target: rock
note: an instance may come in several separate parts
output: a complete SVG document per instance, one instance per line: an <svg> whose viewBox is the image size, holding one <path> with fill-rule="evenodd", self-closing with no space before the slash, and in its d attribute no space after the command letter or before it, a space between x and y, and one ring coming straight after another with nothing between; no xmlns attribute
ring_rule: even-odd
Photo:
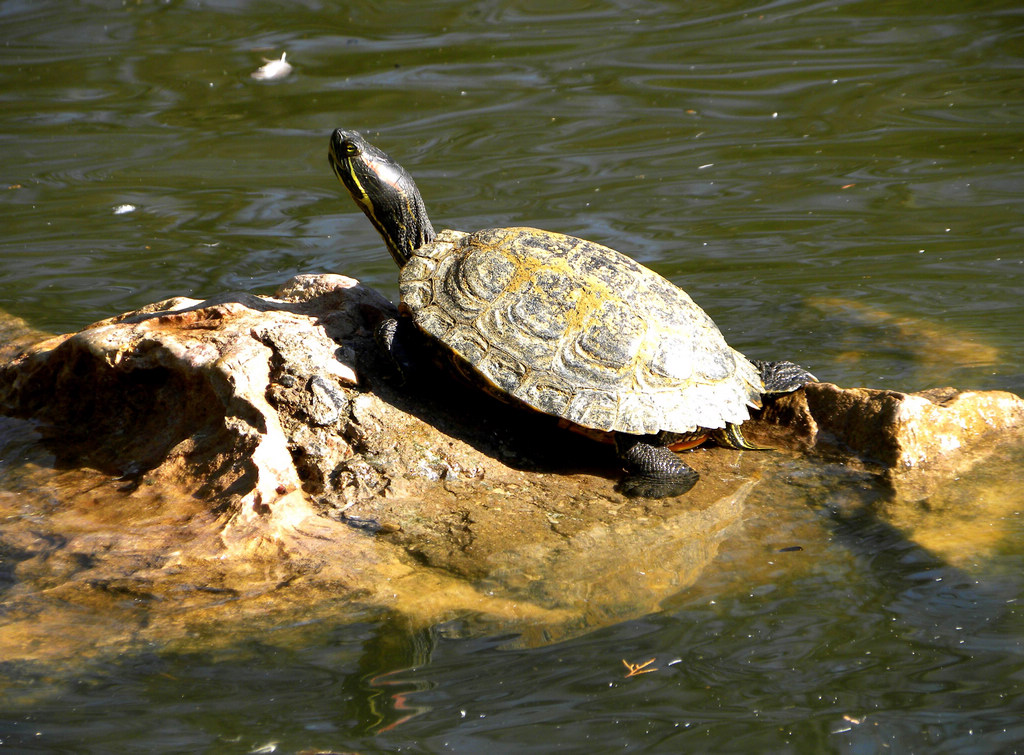
<svg viewBox="0 0 1024 755"><path fill-rule="evenodd" d="M775 400L761 413L755 422L743 425L746 432L807 451L815 451L826 454L849 454L866 462L901 471L940 461L950 456L986 443L996 442L995 437L1004 434L1018 435L1024 423L1024 400L1013 394L1000 391L975 392L946 388L910 393L863 388L844 388L828 383L813 383L802 390Z"/></svg>
<svg viewBox="0 0 1024 755"><path fill-rule="evenodd" d="M214 500L231 490L238 493L221 538L246 539L259 516L270 515L283 526L306 512L293 492L302 488L277 411L270 405L275 389L291 392L293 416L322 418L331 399L321 386L352 386L358 379L339 342L367 336L362 310L370 300L379 313L390 304L352 280L333 275L330 291L309 289L305 301L272 300L245 294L224 295L205 302L177 298L94 324L80 333L43 340L0 368L0 405L9 415L39 419L53 429L53 448L60 456L88 461L107 473L138 479L155 469L170 470L189 492ZM338 308L338 291L352 291L344 306Z"/></svg>
<svg viewBox="0 0 1024 755"><path fill-rule="evenodd" d="M699 494L662 502L628 501L613 490L618 471L612 449L558 428L550 418L523 413L457 385L441 372L425 370L410 386L395 385L372 340L375 325L396 311L381 295L343 276L300 276L271 297L227 293L208 300L172 299L97 323L78 333L48 338L24 348L0 367L0 412L32 420L53 458L17 472L19 493L0 501L5 520L0 548L21 554L13 577L20 607L0 632L0 655L18 657L41 615L78 623L80 632L61 631L71 642L132 636L164 641L185 631L179 616L184 595L195 625L264 621L322 605L349 612L398 611L416 626L459 615L545 641L648 610L698 577L739 515L764 458L709 451L693 461L706 477ZM26 432L24 425L8 425L11 439ZM84 630L83 613L95 619L94 632ZM58 491L59 507L45 491Z"/></svg>
<svg viewBox="0 0 1024 755"><path fill-rule="evenodd" d="M147 642L185 637L197 626L245 625L250 631L267 622L324 611L351 617L396 610L415 626L462 616L539 643L650 611L698 579L727 537L740 531L753 489L778 466L799 463L783 455L702 448L686 457L703 478L687 496L657 501L627 500L613 490L619 469L612 448L558 428L553 419L507 407L428 367L401 386L373 343L373 330L396 310L382 295L343 275L298 276L271 297L229 293L204 301L177 298L99 322L75 334L35 340L22 332L0 368L0 412L33 422L0 424L0 457L33 459L5 474L18 491L0 496L0 549L17 554L0 639L3 657L23 656L40 621L72 644L131 637ZM1019 433L1023 402L1010 394L944 391L913 395L815 384L773 403L743 430L752 439L836 458L872 470L920 470L998 443L999 433ZM53 456L45 459L25 440L34 427Z"/></svg>
<svg viewBox="0 0 1024 755"><path fill-rule="evenodd" d="M1011 393L1000 391L961 391L954 388L939 388L913 393L863 388L844 388L828 383L815 383L771 403L756 419L744 425L745 434L767 445L782 446L874 470L897 495L896 501L922 501L946 487L948 482L989 456L999 445L1024 440L1024 400Z"/></svg>

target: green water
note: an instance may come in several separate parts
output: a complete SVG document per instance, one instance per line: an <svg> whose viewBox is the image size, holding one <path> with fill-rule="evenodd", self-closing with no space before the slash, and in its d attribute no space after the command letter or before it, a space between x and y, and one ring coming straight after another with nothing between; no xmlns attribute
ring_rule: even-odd
<svg viewBox="0 0 1024 755"><path fill-rule="evenodd" d="M341 272L396 295L396 271L372 228L343 193L326 164L327 135L337 126L362 130L415 174L437 228L527 224L582 236L628 253L679 283L713 316L734 346L752 356L794 358L830 382L912 390L944 384L1024 393L1024 170L1024 11L1015 2L581 2L208 2L0 0L0 309L42 330L64 332L162 298L242 289L269 292L295 273ZM744 542L725 547L705 580L659 613L544 648L511 650L505 637L470 638L455 624L413 636L388 624L288 627L273 637L211 652L134 649L102 664L49 672L0 663L5 688L18 690L0 712L0 744L15 750L217 752L335 750L547 752L551 751L994 752L1024 748L1021 514L1011 507L990 522L1005 535L996 546L957 565L878 525L830 518L833 492L819 491L808 501L776 501L808 529L774 533L770 515L744 533L775 556L752 568ZM249 73L284 50L295 71L280 81L256 82ZM622 662L651 658L659 671L624 680ZM1003 479L1024 479L1020 459L999 469ZM778 559L802 559L799 571L784 570Z"/></svg>

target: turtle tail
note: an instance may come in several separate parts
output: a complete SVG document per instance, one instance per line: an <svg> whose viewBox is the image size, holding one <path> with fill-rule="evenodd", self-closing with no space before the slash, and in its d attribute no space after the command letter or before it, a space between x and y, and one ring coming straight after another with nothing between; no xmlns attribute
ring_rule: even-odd
<svg viewBox="0 0 1024 755"><path fill-rule="evenodd" d="M739 424L727 423L725 428L712 431L709 436L720 446L736 450L771 450L770 448L753 444L745 439L743 435Z"/></svg>

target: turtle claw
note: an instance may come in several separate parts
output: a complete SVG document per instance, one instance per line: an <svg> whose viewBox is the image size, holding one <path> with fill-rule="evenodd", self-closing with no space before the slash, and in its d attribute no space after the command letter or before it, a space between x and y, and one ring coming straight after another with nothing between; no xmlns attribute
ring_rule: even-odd
<svg viewBox="0 0 1024 755"><path fill-rule="evenodd" d="M616 434L616 444L619 456L627 473L615 488L626 497L662 498L681 495L689 491L699 480L699 474L683 462L667 447L650 443L641 437L621 434Z"/></svg>
<svg viewBox="0 0 1024 755"><path fill-rule="evenodd" d="M396 374L400 385L404 385L410 382L409 377L415 373L415 360L410 353L407 344L407 338L403 336L403 322L392 317L379 323L374 332L375 341L382 352L386 355Z"/></svg>
<svg viewBox="0 0 1024 755"><path fill-rule="evenodd" d="M750 360L760 373L764 387L763 395L768 396L779 395L792 392L811 382L817 382L817 378L811 373L802 367L790 361L774 361Z"/></svg>

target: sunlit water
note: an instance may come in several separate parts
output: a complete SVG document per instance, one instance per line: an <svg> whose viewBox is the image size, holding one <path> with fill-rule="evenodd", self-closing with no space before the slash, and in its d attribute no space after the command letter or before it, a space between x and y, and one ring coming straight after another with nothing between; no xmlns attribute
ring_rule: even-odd
<svg viewBox="0 0 1024 755"><path fill-rule="evenodd" d="M0 2L0 308L42 330L61 333L162 298L242 289L269 292L295 273L341 271L396 295L396 271L372 228L343 193L326 164L327 134L337 126L360 129L414 172L437 228L525 224L580 235L628 253L685 287L745 354L793 358L831 382L912 390L944 384L1024 393L1021 296L1024 292L1024 13L1016 3L790 2L438 2L432 3ZM970 567L955 565L882 528L829 519L826 495L796 506L818 540L788 533L775 543L769 519L746 530L773 558L804 560L795 572L772 560L753 568L749 542L726 547L706 579L659 614L541 649L511 649L504 638L463 639L457 626L412 636L391 625L283 628L280 636L212 653L139 652L56 676L15 665L3 670L14 701L0 712L0 744L23 749L261 752L302 750L531 751L1010 751L1023 741L1020 512L992 524L1007 532L1003 544ZM296 68L286 79L260 83L248 74L285 50ZM657 671L625 679L623 662L653 659ZM1004 474L1024 479L1019 459Z"/></svg>

